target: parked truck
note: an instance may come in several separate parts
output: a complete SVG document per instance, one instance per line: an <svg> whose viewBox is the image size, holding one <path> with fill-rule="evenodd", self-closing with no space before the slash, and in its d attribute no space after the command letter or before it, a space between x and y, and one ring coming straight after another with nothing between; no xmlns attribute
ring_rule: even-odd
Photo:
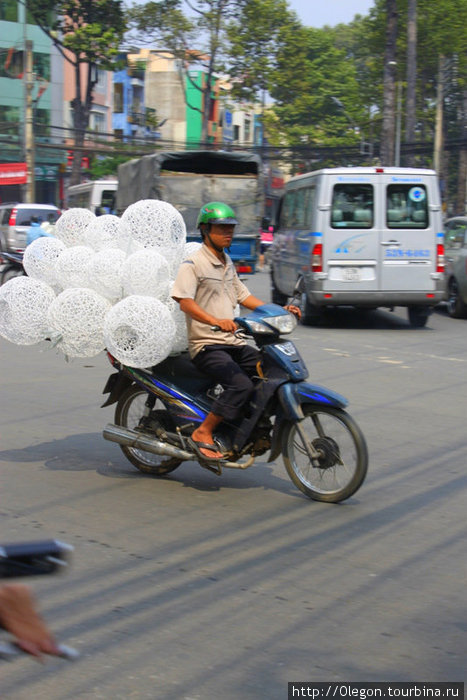
<svg viewBox="0 0 467 700"><path fill-rule="evenodd" d="M187 230L187 241L199 241L200 237L196 222L200 207L208 201L224 201L233 207L239 221L229 253L239 274L254 274L258 258L260 229L264 210L264 178L261 158L254 154L243 152L192 150L160 152L126 162L118 167L117 212L120 216L130 204L143 199L159 199L171 203L183 216Z"/></svg>

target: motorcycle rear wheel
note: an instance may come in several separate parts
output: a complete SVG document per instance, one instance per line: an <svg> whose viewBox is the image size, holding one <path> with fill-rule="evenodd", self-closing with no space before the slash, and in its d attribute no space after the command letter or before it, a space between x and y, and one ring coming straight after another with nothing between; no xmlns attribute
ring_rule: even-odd
<svg viewBox="0 0 467 700"><path fill-rule="evenodd" d="M147 392L135 385L132 385L121 395L116 406L115 419L116 424L132 430L138 428L141 419L147 410L146 403L148 396ZM158 476L162 476L171 472L177 468L183 461L177 459L155 454L128 446L120 445L120 447L127 459L139 470L144 473ZM157 408L160 402L158 400L154 408ZM162 404L158 407L162 408Z"/></svg>
<svg viewBox="0 0 467 700"><path fill-rule="evenodd" d="M357 424L344 410L331 407L306 405L302 407L305 417L300 423L300 428L307 443L311 443L314 449L319 451L320 456L316 465L312 464L296 423L288 423L282 434L282 451L284 463L289 476L298 489L313 500L336 503L347 499L357 491L365 479L368 465L368 454L364 436Z"/></svg>

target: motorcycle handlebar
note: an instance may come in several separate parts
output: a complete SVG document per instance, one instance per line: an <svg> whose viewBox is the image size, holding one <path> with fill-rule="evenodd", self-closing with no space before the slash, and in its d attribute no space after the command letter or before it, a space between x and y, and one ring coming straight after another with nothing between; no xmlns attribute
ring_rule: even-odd
<svg viewBox="0 0 467 700"><path fill-rule="evenodd" d="M31 542L0 545L0 579L36 575L53 574L66 567L68 558L73 550L72 546L56 540L45 540Z"/></svg>

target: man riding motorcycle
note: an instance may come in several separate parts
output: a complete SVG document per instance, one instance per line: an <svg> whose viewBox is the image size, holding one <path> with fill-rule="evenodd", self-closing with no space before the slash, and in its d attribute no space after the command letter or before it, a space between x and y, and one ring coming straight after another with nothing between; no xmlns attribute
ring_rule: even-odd
<svg viewBox="0 0 467 700"><path fill-rule="evenodd" d="M180 305L181 310L187 315L187 321L190 356L196 367L222 385L224 390L214 404L205 419L192 434L191 443L199 457L206 462L222 460L223 456L214 442L213 433L223 420L233 420L239 413L253 389L252 377L258 373L259 352L245 341L233 335L237 327L234 321L234 313L237 303L251 311L265 303L253 296L239 278L232 261L225 249L230 247L237 221L234 211L229 205L221 202L209 202L200 208L197 223L203 242L202 248L181 264L172 291L172 296ZM300 310L296 306L288 305L283 308L300 317ZM215 325L220 331L211 330Z"/></svg>

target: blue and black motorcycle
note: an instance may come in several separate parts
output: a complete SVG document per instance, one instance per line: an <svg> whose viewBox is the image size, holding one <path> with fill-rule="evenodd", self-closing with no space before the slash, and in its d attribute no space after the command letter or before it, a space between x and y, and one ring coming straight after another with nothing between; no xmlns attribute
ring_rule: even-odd
<svg viewBox="0 0 467 700"><path fill-rule="evenodd" d="M238 325L237 334L253 339L262 355L254 390L240 418L234 422L223 422L216 431L215 440L224 456L224 460L203 462L190 446L189 436L204 419L212 403L222 388L196 369L186 353L169 357L151 369L137 369L122 365L109 354L109 359L118 371L109 377L104 392L110 394L104 406L117 402L114 424L108 424L103 433L105 439L117 442L130 462L143 472L155 475L165 475L177 468L183 461L195 461L219 475L224 468L245 469L253 465L257 458L269 451L268 462L273 462L281 453L287 471L294 484L307 496L318 501L338 502L348 498L358 490L366 476L368 457L365 439L357 424L345 410L347 400L335 392L307 381L308 371L294 343L281 337L292 332L296 325L295 317L276 304L265 304L247 315L235 319Z"/></svg>

